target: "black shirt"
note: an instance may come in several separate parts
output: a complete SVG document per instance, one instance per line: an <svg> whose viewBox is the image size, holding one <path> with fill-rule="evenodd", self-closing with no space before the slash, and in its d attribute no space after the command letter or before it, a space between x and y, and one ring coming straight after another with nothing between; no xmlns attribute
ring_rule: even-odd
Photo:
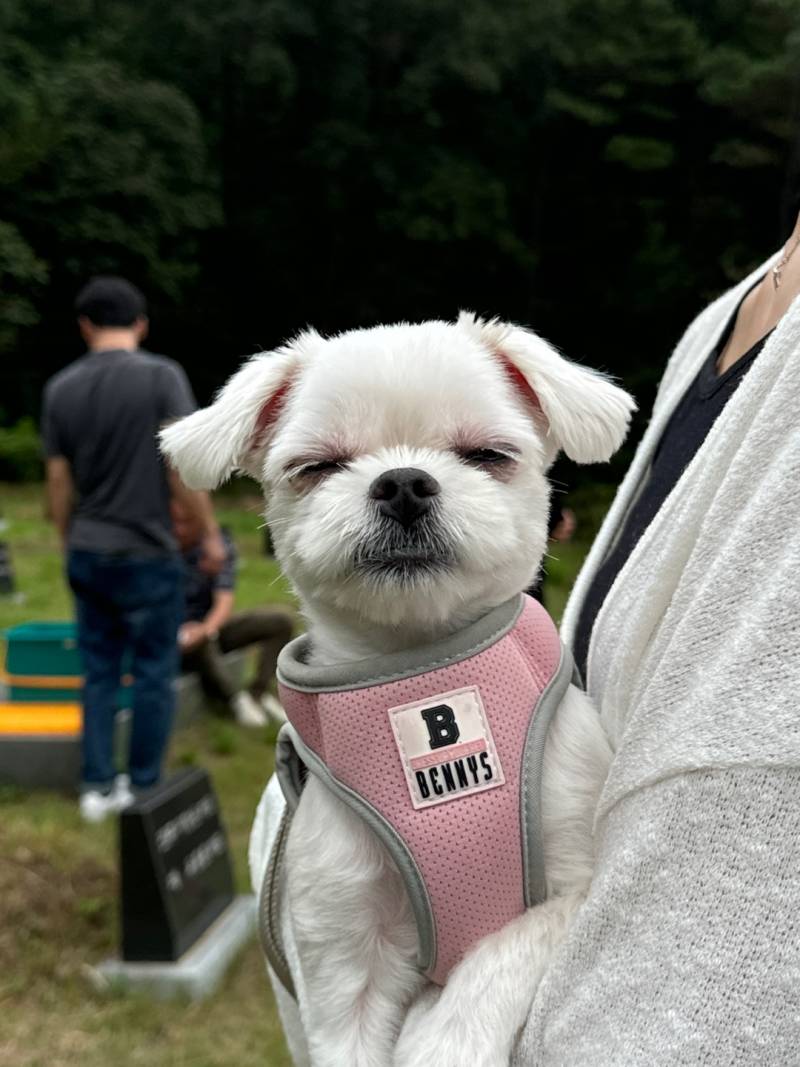
<svg viewBox="0 0 800 1067"><path fill-rule="evenodd" d="M738 313L738 306L733 313L718 342L674 411L654 452L648 479L627 516L615 543L598 569L585 597L576 629L573 650L576 664L584 679L592 629L596 618L618 574L633 551L641 537L705 439L714 423L736 390L769 336L762 338L722 375L716 374L716 364L732 333Z"/></svg>
<svg viewBox="0 0 800 1067"><path fill-rule="evenodd" d="M68 537L69 548L146 557L177 553L169 509L170 494L166 470L158 449L156 434L166 421L192 413L196 404L183 368L172 360L142 351L115 350L88 353L54 376L45 387L42 418L42 436L47 457L62 456L69 462L78 497Z"/></svg>

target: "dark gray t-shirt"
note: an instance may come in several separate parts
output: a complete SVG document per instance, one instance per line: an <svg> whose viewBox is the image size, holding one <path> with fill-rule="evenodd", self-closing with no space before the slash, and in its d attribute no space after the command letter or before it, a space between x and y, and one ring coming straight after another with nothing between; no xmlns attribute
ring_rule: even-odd
<svg viewBox="0 0 800 1067"><path fill-rule="evenodd" d="M194 397L183 369L175 361L143 351L116 350L88 353L51 378L45 387L42 418L42 436L47 457L62 456L69 462L78 496L69 531L68 546L72 549L146 557L177 553L169 511L170 494L166 469L158 449L156 435L164 423L195 411Z"/></svg>

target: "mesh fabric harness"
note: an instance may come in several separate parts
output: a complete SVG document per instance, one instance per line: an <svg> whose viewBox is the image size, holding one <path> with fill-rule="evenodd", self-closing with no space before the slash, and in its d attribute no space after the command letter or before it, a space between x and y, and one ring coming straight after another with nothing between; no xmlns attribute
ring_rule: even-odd
<svg viewBox="0 0 800 1067"><path fill-rule="evenodd" d="M366 821L393 857L405 883L419 932L419 967L438 985L471 946L545 898L540 802L542 761L547 727L573 676L572 661L546 611L527 595L513 598L459 633L421 649L348 664L318 667L308 663L309 638L299 637L282 650L278 670L281 698L289 720L279 734L275 766L287 803L287 817L272 851L262 891L261 937L273 970L291 993L292 983L281 947L277 886L289 820L298 802L306 773L314 774Z"/></svg>

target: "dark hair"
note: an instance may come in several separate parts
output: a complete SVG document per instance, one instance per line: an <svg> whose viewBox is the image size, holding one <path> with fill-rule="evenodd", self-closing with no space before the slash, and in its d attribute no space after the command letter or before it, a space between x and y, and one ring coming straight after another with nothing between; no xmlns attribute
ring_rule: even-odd
<svg viewBox="0 0 800 1067"><path fill-rule="evenodd" d="M75 312L78 317L86 317L97 327L129 327L140 317L146 315L146 301L141 291L124 278L115 276L95 276L79 292L75 302Z"/></svg>

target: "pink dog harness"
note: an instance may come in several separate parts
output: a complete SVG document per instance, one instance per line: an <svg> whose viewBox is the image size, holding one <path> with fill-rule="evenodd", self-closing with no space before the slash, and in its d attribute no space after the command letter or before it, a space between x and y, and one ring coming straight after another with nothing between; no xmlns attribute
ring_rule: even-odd
<svg viewBox="0 0 800 1067"><path fill-rule="evenodd" d="M474 943L503 926L545 897L540 801L543 752L548 725L572 678L572 661L547 613L535 600L520 595L461 632L418 651L334 666L317 667L308 663L309 638L298 638L281 651L278 670L281 698L289 720L279 735L275 765L290 815L297 805L306 773L313 773L363 818L391 853L408 891L419 934L419 967L436 983L443 984L449 972ZM293 988L280 943L276 887L288 822L286 818L269 861L261 902L262 941L274 971L291 992Z"/></svg>

